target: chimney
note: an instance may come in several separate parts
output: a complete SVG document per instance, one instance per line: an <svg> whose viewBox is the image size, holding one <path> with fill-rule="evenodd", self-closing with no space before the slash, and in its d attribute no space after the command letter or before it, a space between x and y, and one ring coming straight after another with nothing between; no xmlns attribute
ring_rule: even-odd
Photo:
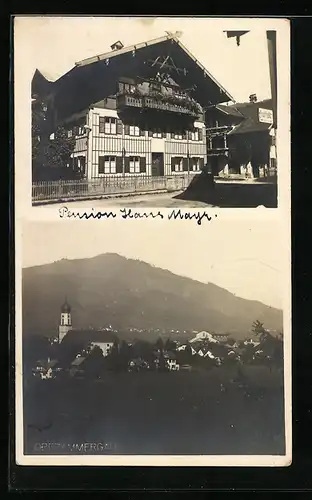
<svg viewBox="0 0 312 500"><path fill-rule="evenodd" d="M257 102L257 95L255 94L251 94L249 97L249 101L252 102Z"/></svg>
<svg viewBox="0 0 312 500"><path fill-rule="evenodd" d="M110 47L112 51L119 50L123 48L124 47L123 43L119 40L118 41L111 45Z"/></svg>

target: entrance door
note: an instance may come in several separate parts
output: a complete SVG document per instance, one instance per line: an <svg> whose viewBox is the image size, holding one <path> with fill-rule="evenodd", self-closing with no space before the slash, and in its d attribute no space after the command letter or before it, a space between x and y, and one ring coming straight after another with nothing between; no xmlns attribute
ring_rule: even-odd
<svg viewBox="0 0 312 500"><path fill-rule="evenodd" d="M152 176L164 176L164 154L162 153L152 153Z"/></svg>

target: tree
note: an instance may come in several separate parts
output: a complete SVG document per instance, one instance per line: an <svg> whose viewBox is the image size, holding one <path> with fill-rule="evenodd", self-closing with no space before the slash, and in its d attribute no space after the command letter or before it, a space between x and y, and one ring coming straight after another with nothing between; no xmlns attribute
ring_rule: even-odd
<svg viewBox="0 0 312 500"><path fill-rule="evenodd" d="M43 101L38 100L32 103L32 156L33 176L34 180L43 175L50 177L52 169L55 171L66 171L68 176L75 178L79 177L80 173L75 169L75 165L71 165L71 155L75 147L75 136L68 137L68 132L63 126L58 126L54 129L52 119L47 107ZM68 163L72 166L68 169L66 168Z"/></svg>
<svg viewBox="0 0 312 500"><path fill-rule="evenodd" d="M155 343L155 348L161 351L161 353L164 349L164 345L163 341L161 337L159 337Z"/></svg>
<svg viewBox="0 0 312 500"><path fill-rule="evenodd" d="M168 338L165 343L164 345L164 349L168 351L175 351L176 349L176 343L172 340L169 338Z"/></svg>
<svg viewBox="0 0 312 500"><path fill-rule="evenodd" d="M259 337L260 341L261 342L267 339L268 336L270 335L268 331L264 328L264 324L258 320L257 320L253 323L252 328L252 330L254 334L258 337Z"/></svg>

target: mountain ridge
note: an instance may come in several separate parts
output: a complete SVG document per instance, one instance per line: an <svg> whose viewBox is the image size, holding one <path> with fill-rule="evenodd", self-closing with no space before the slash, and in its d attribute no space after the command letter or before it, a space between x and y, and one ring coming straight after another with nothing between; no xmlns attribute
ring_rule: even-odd
<svg viewBox="0 0 312 500"><path fill-rule="evenodd" d="M264 322L268 328L282 329L282 312L259 301L244 299L212 283L205 283L182 276L137 259L129 259L116 253L107 253L84 259L63 259L50 263L23 268L23 331L43 332L57 332L61 306L65 296L72 305L73 324L83 328L88 326L97 327L111 324L118 329L125 329L131 327L144 329L181 330L203 330L232 333L241 336L246 335L254 320L258 319Z"/></svg>

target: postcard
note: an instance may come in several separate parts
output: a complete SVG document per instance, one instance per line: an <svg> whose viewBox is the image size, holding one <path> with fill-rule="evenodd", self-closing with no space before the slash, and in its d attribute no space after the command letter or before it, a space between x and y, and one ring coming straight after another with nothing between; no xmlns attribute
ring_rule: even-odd
<svg viewBox="0 0 312 500"><path fill-rule="evenodd" d="M19 465L188 466L287 466L291 464L291 270L290 197L290 39L287 19L244 18L16 16L14 26L15 48L15 273L16 461Z"/></svg>

